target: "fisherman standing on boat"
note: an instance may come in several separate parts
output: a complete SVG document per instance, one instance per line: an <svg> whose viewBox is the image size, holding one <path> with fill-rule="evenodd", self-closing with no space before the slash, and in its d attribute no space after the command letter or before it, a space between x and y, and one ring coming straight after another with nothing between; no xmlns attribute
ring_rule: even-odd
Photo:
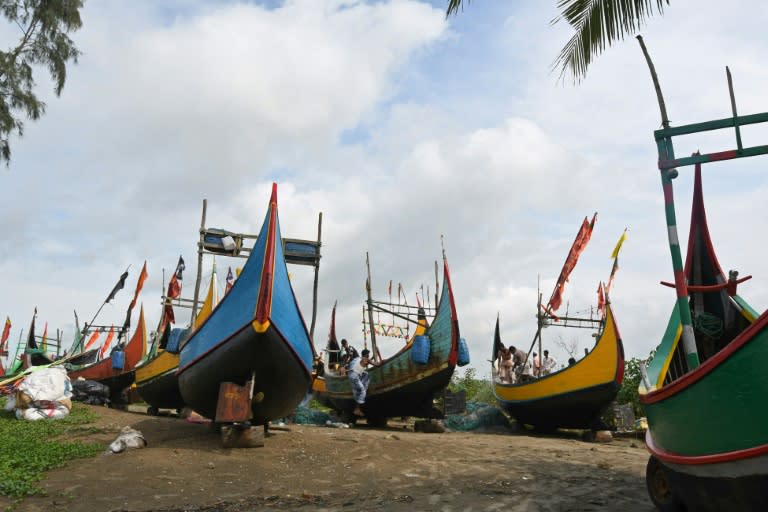
<svg viewBox="0 0 768 512"><path fill-rule="evenodd" d="M503 383L514 383L512 352L501 344L499 350L498 356L499 376Z"/></svg>
<svg viewBox="0 0 768 512"><path fill-rule="evenodd" d="M364 404L370 379L369 374L365 371L367 366L371 365L372 363L369 357L370 353L369 349L364 349L361 356L354 358L349 365L348 376L352 390L353 397L357 405L352 413L357 416L365 416L360 407Z"/></svg>
<svg viewBox="0 0 768 512"><path fill-rule="evenodd" d="M512 358L514 371L516 377L519 382L524 382L531 379L531 365L525 352L511 345L509 349L512 354Z"/></svg>
<svg viewBox="0 0 768 512"><path fill-rule="evenodd" d="M542 375L548 375L554 371L557 366L557 362L554 358L550 356L548 350L544 350L543 353L544 357L542 363Z"/></svg>

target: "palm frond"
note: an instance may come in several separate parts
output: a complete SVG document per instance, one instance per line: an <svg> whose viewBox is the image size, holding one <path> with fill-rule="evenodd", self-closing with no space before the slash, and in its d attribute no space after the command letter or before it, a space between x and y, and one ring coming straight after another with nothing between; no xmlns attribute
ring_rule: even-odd
<svg viewBox="0 0 768 512"><path fill-rule="evenodd" d="M586 74L587 69L593 59L613 43L637 32L655 11L662 15L665 2L668 6L670 0L558 0L557 7L561 14L550 23L554 24L563 20L575 29L575 33L566 44L553 64L553 69L560 68L560 80L568 73L572 76L574 83L579 82Z"/></svg>
<svg viewBox="0 0 768 512"><path fill-rule="evenodd" d="M446 18L452 14L457 14L460 9L464 10L463 9L463 0L449 0L446 12ZM467 4L470 3L471 0L467 0Z"/></svg>

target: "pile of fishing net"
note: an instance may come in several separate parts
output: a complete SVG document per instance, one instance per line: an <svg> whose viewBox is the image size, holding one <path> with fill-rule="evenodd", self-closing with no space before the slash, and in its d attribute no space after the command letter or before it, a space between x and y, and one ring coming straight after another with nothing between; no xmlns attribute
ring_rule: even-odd
<svg viewBox="0 0 768 512"><path fill-rule="evenodd" d="M326 425L328 421L333 420L329 414L319 410L311 408L305 405L301 405L297 407L293 420L297 424L320 425Z"/></svg>
<svg viewBox="0 0 768 512"><path fill-rule="evenodd" d="M6 404L6 410L15 410L15 414L18 419L34 420L63 418L69 414L72 406L71 398L72 394L72 388L66 369L60 366L53 366L34 370L22 378L16 387L16 393L10 397Z"/></svg>
<svg viewBox="0 0 768 512"><path fill-rule="evenodd" d="M466 407L466 412L459 414L451 414L446 416L442 423L448 428L453 431L491 431L511 428L510 421L508 418L499 408L492 405L480 402L467 402Z"/></svg>

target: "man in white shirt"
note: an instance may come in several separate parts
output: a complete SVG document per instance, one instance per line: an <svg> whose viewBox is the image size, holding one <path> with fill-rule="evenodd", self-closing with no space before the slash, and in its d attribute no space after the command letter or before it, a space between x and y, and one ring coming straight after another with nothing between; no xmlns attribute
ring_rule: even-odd
<svg viewBox="0 0 768 512"><path fill-rule="evenodd" d="M543 353L544 357L542 361L542 375L548 375L555 371L557 363L554 357L550 357L548 350L544 350Z"/></svg>
<svg viewBox="0 0 768 512"><path fill-rule="evenodd" d="M365 369L372 363L369 357L370 353L369 349L364 349L359 357L354 358L349 364L348 376L352 390L353 397L357 405L353 411L354 415L362 417L364 414L360 407L365 401L367 390L369 383L369 376Z"/></svg>

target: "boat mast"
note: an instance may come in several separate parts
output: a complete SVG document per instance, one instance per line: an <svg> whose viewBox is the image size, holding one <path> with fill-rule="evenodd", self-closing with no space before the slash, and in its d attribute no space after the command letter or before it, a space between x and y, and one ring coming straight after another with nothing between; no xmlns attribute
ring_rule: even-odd
<svg viewBox="0 0 768 512"><path fill-rule="evenodd" d="M200 286L202 277L202 269L203 253L205 230L205 226L207 207L207 199L203 199L203 206L199 233L198 250L198 260L196 280L192 308L191 320L190 322L193 326L197 313Z"/></svg>
<svg viewBox="0 0 768 512"><path fill-rule="evenodd" d="M370 267L369 254L367 251L366 254L367 280L366 282L368 317L370 327L371 343L371 347L374 361L378 362L379 360L375 334L375 327L373 319L373 304L371 286L371 274Z"/></svg>
<svg viewBox="0 0 768 512"><path fill-rule="evenodd" d="M543 319L541 306L542 298L542 294L539 289L537 311L538 324L537 328L538 346L539 368L539 375L536 376L541 378L541 371L543 362L542 341L541 333L543 325Z"/></svg>
<svg viewBox="0 0 768 512"><path fill-rule="evenodd" d="M318 258L314 266L313 300L312 316L310 330L310 339L312 342L313 351L314 349L314 331L316 322L317 310L317 299L319 275L319 266L320 260ZM319 212L317 244L318 252L321 245L322 221L322 212Z"/></svg>

